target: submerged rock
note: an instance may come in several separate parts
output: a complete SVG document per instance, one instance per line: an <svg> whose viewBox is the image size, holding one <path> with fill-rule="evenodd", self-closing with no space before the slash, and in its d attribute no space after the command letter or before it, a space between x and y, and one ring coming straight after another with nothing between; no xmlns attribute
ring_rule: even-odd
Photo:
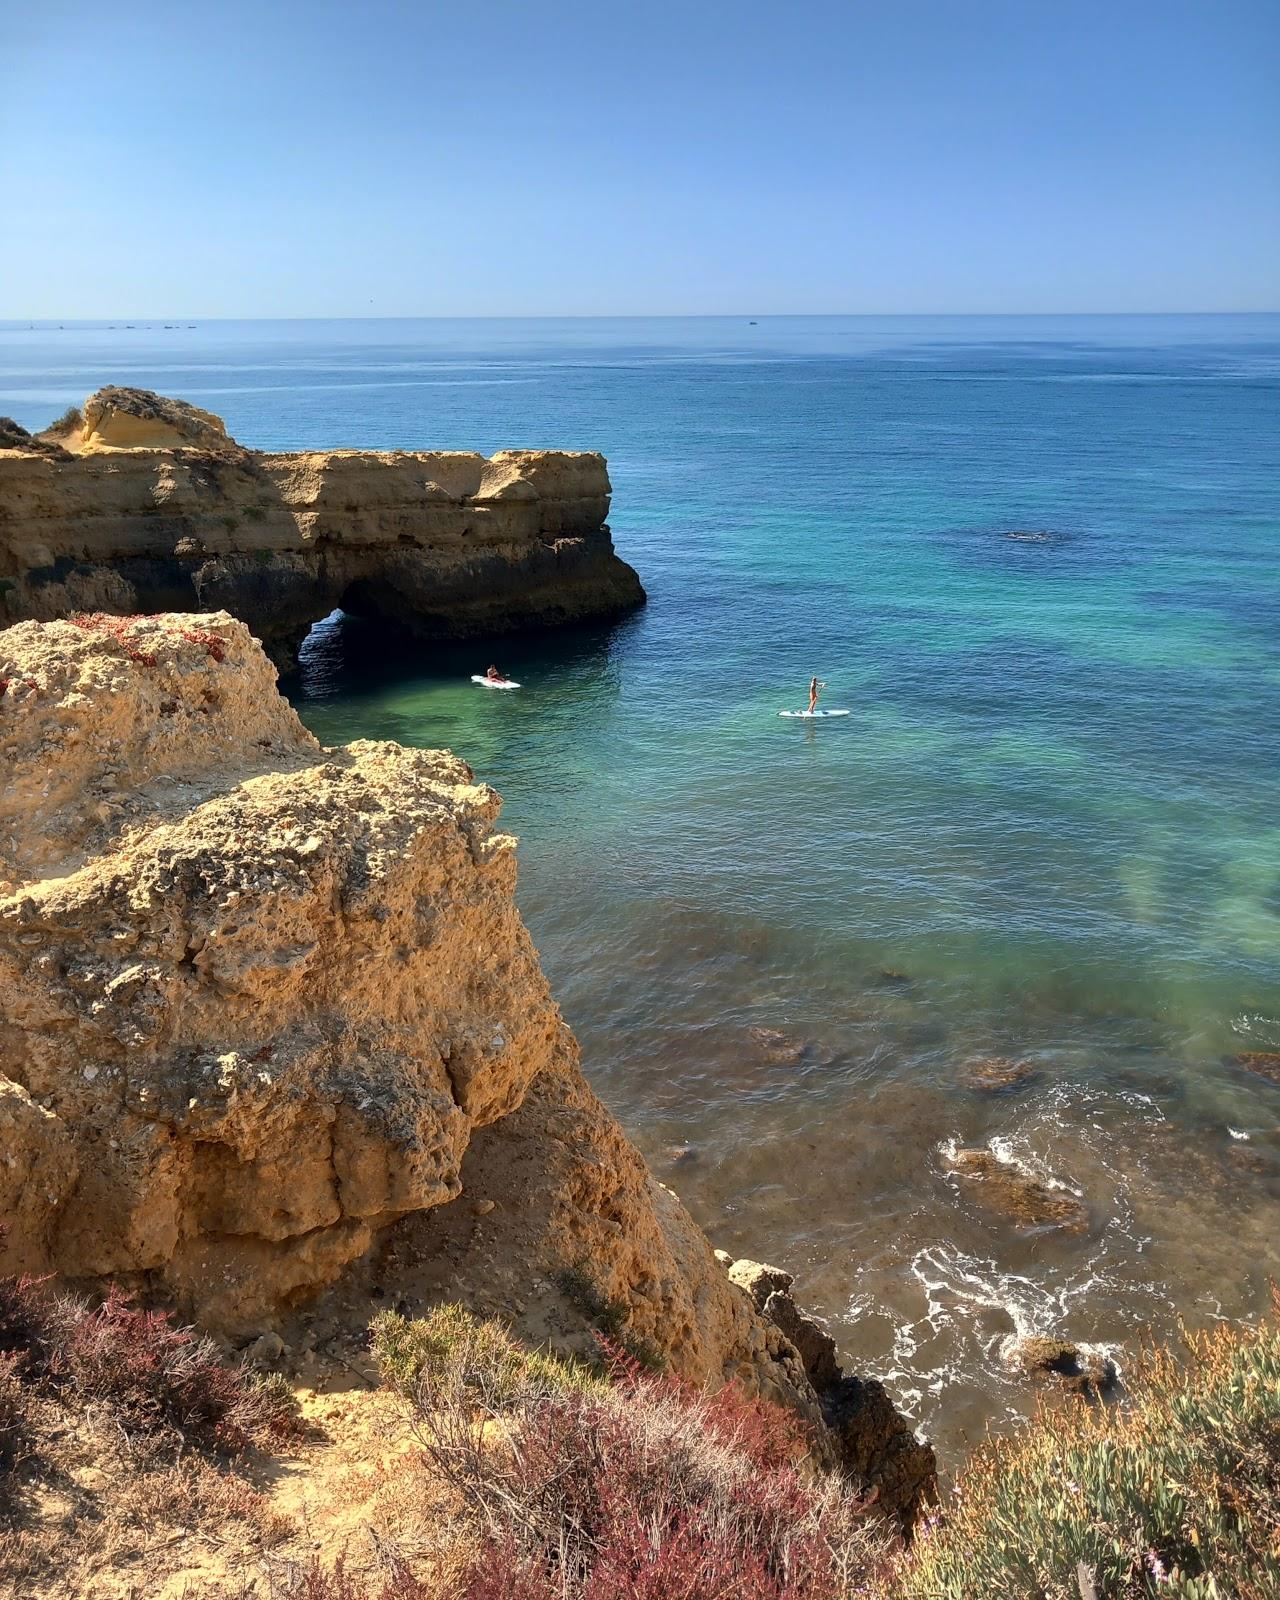
<svg viewBox="0 0 1280 1600"><path fill-rule="evenodd" d="M1028 1060L1005 1057L982 1057L969 1059L960 1071L960 1079L966 1086L991 1093L1007 1092L1022 1087L1035 1076L1035 1065Z"/></svg>
<svg viewBox="0 0 1280 1600"><path fill-rule="evenodd" d="M1067 1189L1053 1186L1011 1161L1002 1159L988 1149L956 1149L943 1154L948 1171L965 1181L967 1193L984 1208L1026 1228L1056 1228L1069 1233L1081 1233L1087 1230L1091 1218L1086 1203Z"/></svg>
<svg viewBox="0 0 1280 1600"><path fill-rule="evenodd" d="M1280 1051L1251 1051L1237 1053L1236 1061L1249 1072L1268 1081L1280 1084Z"/></svg>
<svg viewBox="0 0 1280 1600"><path fill-rule="evenodd" d="M1026 1376L1055 1380L1068 1389L1087 1397L1105 1397L1116 1388L1118 1376L1114 1363L1104 1350L1087 1344L1076 1344L1046 1336L1015 1336L1006 1340L1001 1349L1002 1359L1010 1369Z"/></svg>
<svg viewBox="0 0 1280 1600"><path fill-rule="evenodd" d="M751 1026L748 1031L753 1041L770 1060L788 1063L799 1063L804 1057L808 1048L805 1041L797 1039L780 1029L762 1026Z"/></svg>

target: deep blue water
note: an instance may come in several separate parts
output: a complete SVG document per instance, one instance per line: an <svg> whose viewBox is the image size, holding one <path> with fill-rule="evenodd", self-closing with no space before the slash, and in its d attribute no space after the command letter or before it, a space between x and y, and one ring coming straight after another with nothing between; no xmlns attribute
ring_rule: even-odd
<svg viewBox="0 0 1280 1600"><path fill-rule="evenodd" d="M218 411L241 442L261 447L595 448L610 458L615 542L649 587L650 606L620 626L471 652L368 658L369 631L329 626L289 692L326 740L375 735L455 748L506 796L508 825L522 837L522 905L595 1081L661 1171L727 1249L782 1259L836 1324L847 1353L891 1376L931 1424L958 1431L1026 1401L999 1376L998 1339L1016 1325L1123 1343L1140 1326L1255 1310L1280 1262L1280 1088L1235 1059L1280 1045L1280 316L1108 318L838 318L302 323L0 328L0 411L34 428L103 382L141 383ZM1086 1193L1095 1222L1085 1239L1017 1234L972 1206L937 1154L952 1139L985 1143ZM993 1098L966 1086L965 1060L991 1052L1030 1059L1036 1076L1019 1092ZM851 717L816 728L779 720L816 671ZM493 653L526 688L494 696L466 681Z"/></svg>

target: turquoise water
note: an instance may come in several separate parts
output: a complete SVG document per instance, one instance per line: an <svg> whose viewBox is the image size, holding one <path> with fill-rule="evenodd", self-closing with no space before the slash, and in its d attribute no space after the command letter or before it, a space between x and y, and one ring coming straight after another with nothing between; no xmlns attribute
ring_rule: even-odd
<svg viewBox="0 0 1280 1600"><path fill-rule="evenodd" d="M322 738L377 736L454 748L501 791L522 847L521 903L594 1080L657 1166L726 1249L783 1260L836 1327L847 1355L891 1378L930 1427L950 1438L1027 1405L999 1367L999 1339L1017 1327L1123 1344L1140 1328L1257 1310L1280 1263L1280 1086L1240 1065L1239 1051L1280 1051L1280 316L1191 318L743 319L39 327L0 324L0 411L35 427L103 382L142 383L215 410L252 446L563 447L603 449L611 463L614 539L649 587L650 606L619 626L459 652L391 652L382 630L334 621L317 631L291 695ZM952 1140L984 1144L1085 1194L1094 1220L1082 1238L1019 1233L974 1206L938 1154ZM991 1053L1029 1059L1035 1074L1018 1090L993 1097L968 1085L965 1061ZM850 717L814 727L779 719L817 672ZM466 681L492 657L526 687L495 696Z"/></svg>

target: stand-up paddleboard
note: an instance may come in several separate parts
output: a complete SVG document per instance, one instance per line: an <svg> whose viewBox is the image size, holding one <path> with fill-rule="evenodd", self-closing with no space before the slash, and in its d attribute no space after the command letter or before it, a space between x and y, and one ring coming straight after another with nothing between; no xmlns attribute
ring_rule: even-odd
<svg viewBox="0 0 1280 1600"><path fill-rule="evenodd" d="M812 720L817 719L847 717L852 713L846 709L826 709L811 711L780 711L777 715L788 718L795 718Z"/></svg>
<svg viewBox="0 0 1280 1600"><path fill-rule="evenodd" d="M522 686L514 680L502 679L494 680L482 675L471 675L471 682L493 689L513 690Z"/></svg>

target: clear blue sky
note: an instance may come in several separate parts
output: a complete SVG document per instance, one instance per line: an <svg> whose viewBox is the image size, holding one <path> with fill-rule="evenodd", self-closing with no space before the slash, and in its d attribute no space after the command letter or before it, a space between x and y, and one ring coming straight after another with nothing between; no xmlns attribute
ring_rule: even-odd
<svg viewBox="0 0 1280 1600"><path fill-rule="evenodd" d="M522 0L219 0L215 1L0 0L0 317L1240 310L1280 307L1280 0L680 0Z"/></svg>

